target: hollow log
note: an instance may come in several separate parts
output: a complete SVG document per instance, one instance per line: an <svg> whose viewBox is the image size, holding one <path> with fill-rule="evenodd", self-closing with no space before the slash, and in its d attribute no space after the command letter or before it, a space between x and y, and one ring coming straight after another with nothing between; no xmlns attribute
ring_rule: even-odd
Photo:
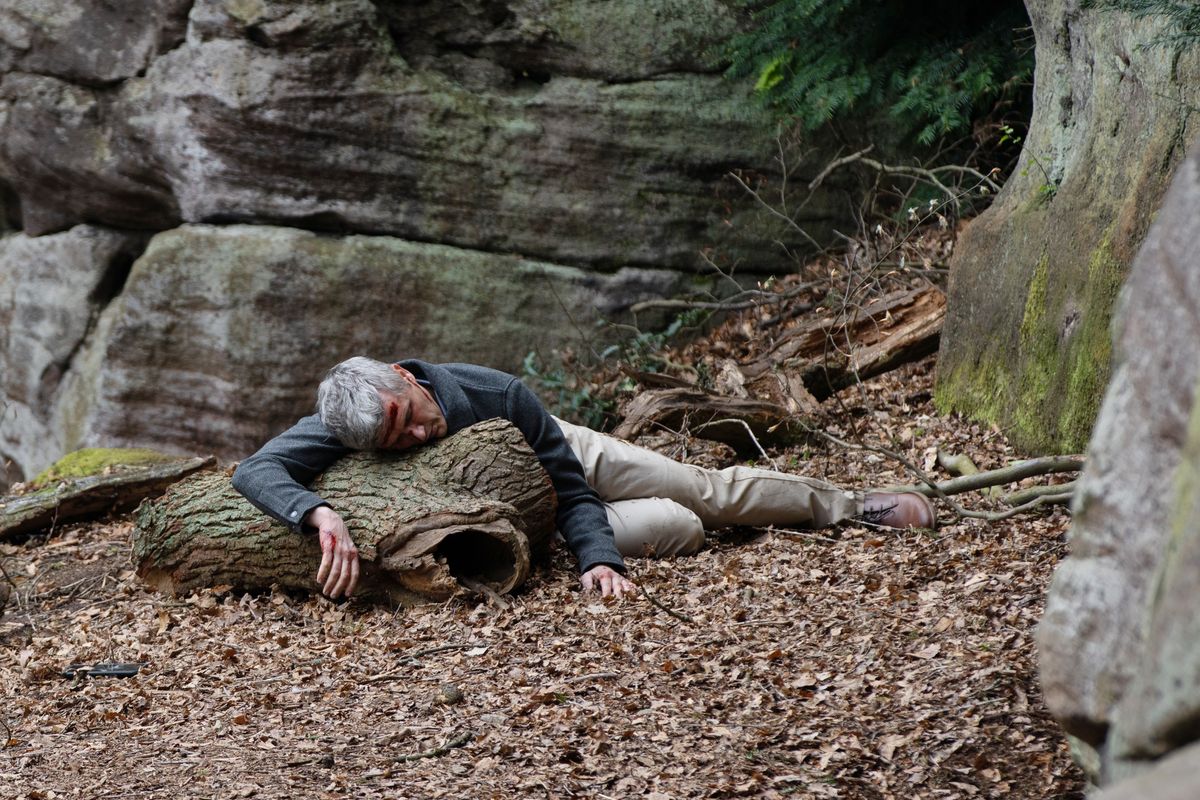
<svg viewBox="0 0 1200 800"><path fill-rule="evenodd" d="M405 604L430 599L445 599L463 591L462 585L481 584L501 594L513 590L529 576L531 554L545 548L553 531L557 500L553 486L522 434L506 420L481 422L432 445L400 453L352 453L339 461L310 485L342 515L359 550L361 576L356 596ZM313 591L321 554L316 535L296 533L261 513L232 488L228 473L205 472L177 484L157 500L145 503L137 511L132 553L141 578L160 591L176 594L200 588L227 585L238 591L266 590L274 585L291 590Z"/></svg>

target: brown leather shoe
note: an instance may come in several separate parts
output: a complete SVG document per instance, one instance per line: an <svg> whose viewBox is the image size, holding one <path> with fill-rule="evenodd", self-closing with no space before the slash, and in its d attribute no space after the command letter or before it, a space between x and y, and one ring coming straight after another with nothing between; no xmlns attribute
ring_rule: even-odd
<svg viewBox="0 0 1200 800"><path fill-rule="evenodd" d="M915 527L933 529L936 525L936 515L931 502L923 495L911 492L901 493L874 492L865 495L863 513L857 518L865 522L895 528Z"/></svg>

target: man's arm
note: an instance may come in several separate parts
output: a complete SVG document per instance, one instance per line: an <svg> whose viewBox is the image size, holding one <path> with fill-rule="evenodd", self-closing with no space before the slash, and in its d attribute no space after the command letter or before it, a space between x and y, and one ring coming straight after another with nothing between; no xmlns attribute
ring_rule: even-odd
<svg viewBox="0 0 1200 800"><path fill-rule="evenodd" d="M241 462L233 476L233 486L260 510L296 531L300 531L307 513L326 502L305 486L350 450L328 431L315 414L302 419L290 428L267 442L258 452Z"/></svg>
<svg viewBox="0 0 1200 800"><path fill-rule="evenodd" d="M603 503L587 482L582 467L567 443L560 429L531 390L515 379L506 392L507 416L521 431L551 478L558 496L557 525L579 562L584 588L619 595L635 587L620 574L625 572L625 564L615 544L614 537Z"/></svg>
<svg viewBox="0 0 1200 800"><path fill-rule="evenodd" d="M266 443L257 453L241 462L232 479L233 486L260 510L298 532L305 529L317 530L322 550L322 561L316 578L327 595L334 597L352 592L359 574L357 551L342 518L318 495L305 486L350 450L328 431L315 414L301 420L291 428Z"/></svg>

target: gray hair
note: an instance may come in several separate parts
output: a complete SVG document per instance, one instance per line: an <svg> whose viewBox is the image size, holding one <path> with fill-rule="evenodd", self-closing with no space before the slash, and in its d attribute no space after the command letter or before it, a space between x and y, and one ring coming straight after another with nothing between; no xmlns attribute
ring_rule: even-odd
<svg viewBox="0 0 1200 800"><path fill-rule="evenodd" d="M387 364L367 357L357 356L343 361L329 370L318 389L317 410L325 426L347 446L359 450L372 450L376 448L383 419L383 402L378 391L386 390L402 395L410 385Z"/></svg>

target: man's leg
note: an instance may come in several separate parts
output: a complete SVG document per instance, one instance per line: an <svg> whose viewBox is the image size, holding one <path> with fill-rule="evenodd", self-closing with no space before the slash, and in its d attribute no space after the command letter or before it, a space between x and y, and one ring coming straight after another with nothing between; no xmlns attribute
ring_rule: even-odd
<svg viewBox="0 0 1200 800"><path fill-rule="evenodd" d="M658 557L689 555L700 549L704 541L704 525L695 514L671 500L662 498L642 498L605 503L608 519L614 530L616 545L623 556L645 556L648 551Z"/></svg>
<svg viewBox="0 0 1200 800"><path fill-rule="evenodd" d="M860 514L863 510L862 494L843 490L822 481L768 470L737 466L718 471L682 464L659 454L583 427L557 420L571 448L582 464L589 483L606 502L642 498L669 498L693 512L707 529L733 525L763 526L771 524L822 527Z"/></svg>

